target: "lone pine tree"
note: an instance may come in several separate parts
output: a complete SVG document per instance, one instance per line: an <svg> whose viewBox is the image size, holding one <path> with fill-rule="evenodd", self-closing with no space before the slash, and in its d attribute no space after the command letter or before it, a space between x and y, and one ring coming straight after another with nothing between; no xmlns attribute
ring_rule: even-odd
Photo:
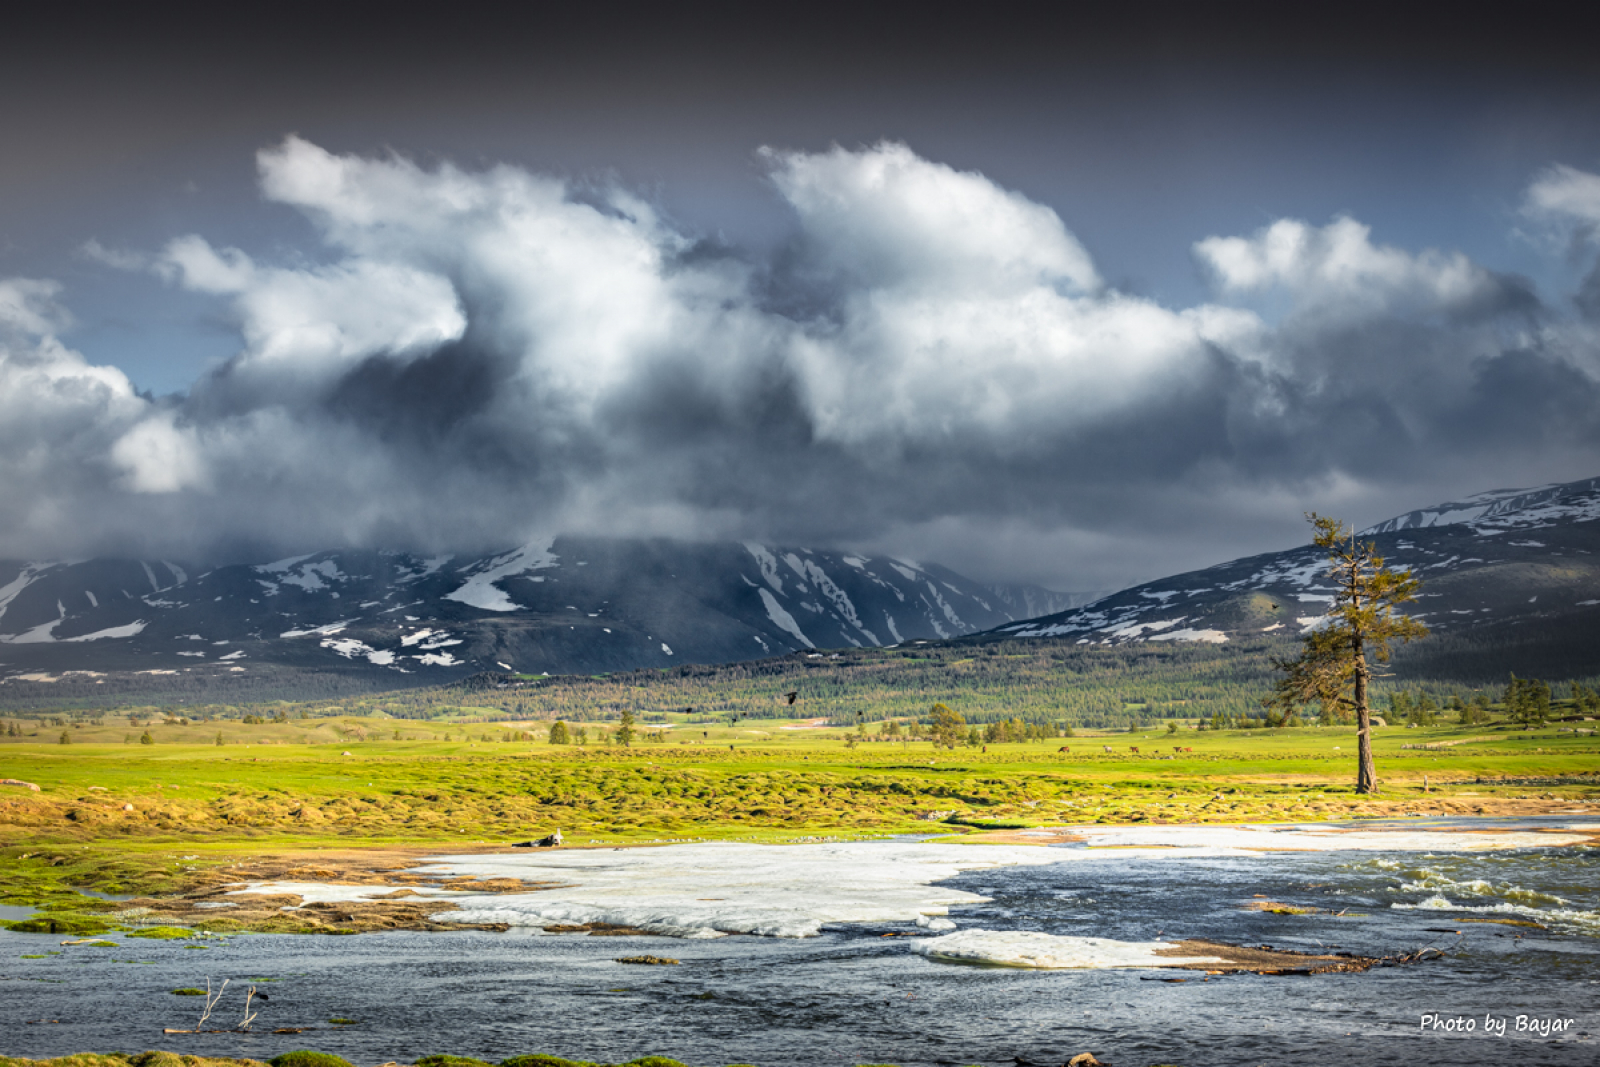
<svg viewBox="0 0 1600 1067"><path fill-rule="evenodd" d="M1357 793L1375 793L1377 784L1371 745L1370 683L1373 676L1369 656L1378 663L1389 662L1393 640L1405 642L1428 635L1427 629L1414 619L1396 612L1398 606L1415 600L1421 584L1410 572L1388 569L1372 542L1360 542L1343 522L1313 513L1306 515L1316 531L1314 543L1328 553L1329 567L1325 574L1335 587L1333 602L1322 623L1304 635L1302 654L1291 660L1273 660L1275 668L1285 673L1264 703L1270 708L1280 709L1285 719L1304 703L1318 702L1327 713L1343 707L1354 711L1358 727Z"/></svg>

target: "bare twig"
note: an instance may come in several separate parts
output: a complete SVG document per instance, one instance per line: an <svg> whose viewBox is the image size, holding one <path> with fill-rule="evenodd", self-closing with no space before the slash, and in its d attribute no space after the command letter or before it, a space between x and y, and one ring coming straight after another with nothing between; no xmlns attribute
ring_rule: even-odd
<svg viewBox="0 0 1600 1067"><path fill-rule="evenodd" d="M207 976L207 991L203 1013L195 1025L195 1031L202 1030L216 1005L220 1000L227 986L231 980L226 978L213 996L211 992L211 979Z"/></svg>
<svg viewBox="0 0 1600 1067"><path fill-rule="evenodd" d="M247 991L244 1011L244 1015L239 1025L238 1029L243 1030L248 1030L257 1013L250 1010L251 999L256 995L256 987L252 984Z"/></svg>

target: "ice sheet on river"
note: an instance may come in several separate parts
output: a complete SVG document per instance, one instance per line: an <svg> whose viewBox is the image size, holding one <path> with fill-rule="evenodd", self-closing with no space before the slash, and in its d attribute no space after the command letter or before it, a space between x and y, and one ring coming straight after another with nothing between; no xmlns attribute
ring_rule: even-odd
<svg viewBox="0 0 1600 1067"><path fill-rule="evenodd" d="M931 959L1037 969L1097 969L1183 967L1198 963L1226 965L1227 961L1218 957L1157 955L1174 950L1171 942L1127 942L1104 938L1064 936L1028 931L1007 931L974 929L912 942L912 950Z"/></svg>
<svg viewBox="0 0 1600 1067"><path fill-rule="evenodd" d="M943 914L950 905L983 902L979 895L931 885L967 870L1004 866L1049 864L1064 858L1061 850L1019 846L980 847L902 842L860 842L774 846L734 843L708 843L645 848L568 850L446 857L413 873L451 877L510 878L558 884L532 893L486 894L415 887L421 895L453 900L462 910L449 918L470 923L505 922L519 927L607 922L679 937L714 937L738 933L785 937L816 936L827 923L905 923ZM367 899L393 891L393 887L276 882L255 884L247 892L297 893L307 902Z"/></svg>
<svg viewBox="0 0 1600 1067"><path fill-rule="evenodd" d="M572 849L443 857L413 873L449 878L510 878L550 886L525 893L483 893L416 886L418 894L458 904L450 919L468 923L502 923L523 927L608 923L678 937L701 938L738 934L790 937L816 936L829 923L912 923L939 929L948 907L984 902L977 894L934 885L964 871L996 867L1080 862L1130 854L1166 858L1259 854L1263 849L1429 851L1530 847L1576 843L1582 836L1524 832L1462 833L1439 830L1363 830L1170 826L1141 829L1085 828L1090 844L1126 846L1117 850L887 841L791 845L706 843L623 849ZM253 884L242 892L298 894L305 903L370 899L395 891L391 886L275 882Z"/></svg>

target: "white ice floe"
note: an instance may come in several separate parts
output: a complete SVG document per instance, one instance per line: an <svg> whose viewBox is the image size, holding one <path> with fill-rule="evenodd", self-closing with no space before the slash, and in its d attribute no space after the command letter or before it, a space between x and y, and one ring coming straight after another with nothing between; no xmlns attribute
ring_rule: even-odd
<svg viewBox="0 0 1600 1067"><path fill-rule="evenodd" d="M1093 845L1118 847L1115 853L1096 848L1043 848L1026 845L964 845L895 841L776 845L699 843L650 848L560 850L442 857L418 873L441 877L510 878L556 886L528 893L486 894L417 887L421 895L454 901L461 909L450 918L473 923L501 922L524 927L599 922L638 927L658 934L694 938L742 934L788 937L815 936L829 923L918 923L938 930L929 917L943 916L949 907L984 902L977 894L935 885L965 870L1120 860L1131 855L1157 859L1260 855L1279 850L1312 851L1365 850L1451 852L1574 844L1586 839L1578 834L1516 832L1467 833L1420 829L1341 831L1329 828L1164 826L1143 828L1087 827L1078 831ZM392 891L393 887L280 882L254 884L240 892L295 893L308 903L369 899Z"/></svg>
<svg viewBox="0 0 1600 1067"><path fill-rule="evenodd" d="M986 898L965 891L932 886L965 870L1052 863L1068 857L1068 852L1024 846L973 847L899 842L857 842L774 846L734 843L712 843L612 850L583 850L445 857L421 873L559 883L557 888L522 894L477 894L418 888L422 895L450 899L463 909L450 917L461 922L503 922L522 927L599 922L633 926L657 933L690 938L712 938L732 934L796 937L816 936L829 923L911 923L923 916L940 916L952 905L980 903ZM366 899L393 891L393 887L265 882L240 892L297 893L308 903Z"/></svg>
<svg viewBox="0 0 1600 1067"><path fill-rule="evenodd" d="M1161 956L1156 953L1173 948L1170 942L1126 942L1103 938L1062 936L1026 931L1001 931L973 929L938 937L909 942L912 950L931 959L1034 969L1099 969L1172 967L1196 963L1225 964L1221 958L1204 956Z"/></svg>
<svg viewBox="0 0 1600 1067"><path fill-rule="evenodd" d="M1466 905L1455 903L1442 894L1435 894L1417 903L1395 903L1390 906L1398 910L1444 911L1460 914L1478 914L1526 919L1550 926L1572 928L1591 935L1600 935L1600 913L1573 908L1539 908L1511 902L1503 902L1487 905Z"/></svg>

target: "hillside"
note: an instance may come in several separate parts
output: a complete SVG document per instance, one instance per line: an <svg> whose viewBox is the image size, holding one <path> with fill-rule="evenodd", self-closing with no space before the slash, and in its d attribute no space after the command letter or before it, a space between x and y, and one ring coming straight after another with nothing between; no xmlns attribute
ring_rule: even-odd
<svg viewBox="0 0 1600 1067"><path fill-rule="evenodd" d="M1600 477L1566 484L1491 492L1406 513L1362 531L1393 566L1410 569L1423 580L1422 594L1413 614L1429 627L1433 636L1402 651L1396 662L1415 674L1473 680L1502 679L1508 669L1553 678L1582 677L1600 671ZM1078 608L1032 620L1002 625L981 639L1056 638L1087 646L1169 642L1228 643L1278 636L1296 636L1317 623L1332 598L1323 555L1310 545L1281 552L1254 556L1132 587Z"/></svg>
<svg viewBox="0 0 1600 1067"><path fill-rule="evenodd" d="M0 564L0 694L66 682L178 692L200 675L218 692L309 696L437 683L487 669L535 674L580 674L747 660L814 648L870 647L961 636L1070 602L1066 596L1033 587L985 587L938 565L780 546L559 537L490 556L424 558L403 553L327 552L264 563L202 569L181 563L129 560Z"/></svg>

